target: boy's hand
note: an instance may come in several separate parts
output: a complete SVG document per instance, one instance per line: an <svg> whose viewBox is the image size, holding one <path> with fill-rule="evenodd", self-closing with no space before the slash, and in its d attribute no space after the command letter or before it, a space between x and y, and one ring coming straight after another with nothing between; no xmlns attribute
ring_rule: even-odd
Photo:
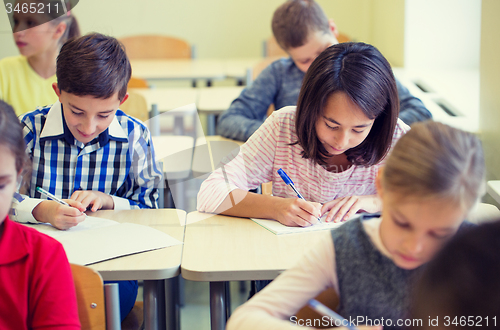
<svg viewBox="0 0 500 330"><path fill-rule="evenodd" d="M101 192L97 191L89 191L77 190L72 194L70 199L81 203L86 210L90 206L92 206L91 211L95 212L100 209L114 209L114 202L111 196Z"/></svg>
<svg viewBox="0 0 500 330"><path fill-rule="evenodd" d="M50 223L56 228L64 230L72 227L85 220L86 216L84 212L85 210L81 203L71 200L63 200L71 206L64 205L54 201L47 200L40 203L33 209L32 213L35 219L40 222Z"/></svg>
<svg viewBox="0 0 500 330"><path fill-rule="evenodd" d="M321 212L321 204L319 203L308 202L298 198L281 198L276 208L276 214L275 219L284 225L296 227L297 226L304 227L312 225L317 223Z"/></svg>
<svg viewBox="0 0 500 330"><path fill-rule="evenodd" d="M368 195L364 196L356 196L346 197L338 199L328 202L324 204L321 210L321 214L329 213L326 218L326 222L332 221L337 222L346 221L356 214L360 210L362 210L369 213L373 213L381 211L381 201L377 195Z"/></svg>

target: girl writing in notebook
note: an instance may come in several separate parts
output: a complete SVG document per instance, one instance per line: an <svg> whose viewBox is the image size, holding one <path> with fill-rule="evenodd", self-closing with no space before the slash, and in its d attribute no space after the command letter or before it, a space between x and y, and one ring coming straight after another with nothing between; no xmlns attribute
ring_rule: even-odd
<svg viewBox="0 0 500 330"><path fill-rule="evenodd" d="M12 15L14 41L21 55L7 58L0 60L0 98L13 106L18 115L34 110L38 107L57 102L57 98L52 89L52 84L56 82L56 59L62 46L68 39L80 36L80 30L75 17L68 12L64 12L63 3L69 11L69 1L53 0L17 0L11 7L7 7L7 11ZM38 9L34 13L29 7ZM23 6L28 9L23 12Z"/></svg>
<svg viewBox="0 0 500 330"><path fill-rule="evenodd" d="M26 157L24 141L21 126L12 108L0 100L0 168L0 277L2 281L0 288L0 329L80 329L75 291L70 266L63 248L61 244L52 238L40 233L36 230L17 223L10 220L8 214L13 196L19 180Z"/></svg>
<svg viewBox="0 0 500 330"><path fill-rule="evenodd" d="M377 190L383 205L381 216L362 216L346 223L324 236L322 240L302 257L299 263L282 274L263 290L234 312L226 329L296 329L294 314L325 289L330 288L340 301L337 312L346 319L354 320L354 324L383 325L384 329L401 328L408 325L411 287L425 265L457 231L464 231L472 224L463 222L484 188L484 161L480 141L473 134L464 132L439 123L429 122L414 124L409 132L399 140L376 179Z"/></svg>
<svg viewBox="0 0 500 330"><path fill-rule="evenodd" d="M390 148L409 128L398 117L399 105L395 80L389 63L375 47L361 43L343 43L329 47L315 59L305 76L296 107L290 106L274 112L240 149L239 154L212 173L202 185L198 197L198 211L237 216L274 219L287 226L308 226L317 222L319 217L328 212L326 221L344 221L359 211L380 212L381 204L375 193L375 176ZM273 185L273 197L247 192L270 180ZM281 168L286 172L305 200L299 199L292 189L284 183L277 172Z"/></svg>

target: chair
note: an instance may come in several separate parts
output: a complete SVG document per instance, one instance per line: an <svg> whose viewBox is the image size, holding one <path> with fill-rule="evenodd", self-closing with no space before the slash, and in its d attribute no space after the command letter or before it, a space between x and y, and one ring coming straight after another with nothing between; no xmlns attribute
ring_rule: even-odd
<svg viewBox="0 0 500 330"><path fill-rule="evenodd" d="M189 59L192 57L191 46L185 40L165 35L137 35L121 38L120 40L125 47L129 59Z"/></svg>
<svg viewBox="0 0 500 330"><path fill-rule="evenodd" d="M143 79L139 78L131 77L127 86L128 89L133 88L149 88L149 85L147 81Z"/></svg>
<svg viewBox="0 0 500 330"><path fill-rule="evenodd" d="M141 95L132 91L129 91L129 96L127 100L119 108L127 114L140 120L146 123L149 119L149 111L147 102L145 98Z"/></svg>
<svg viewBox="0 0 500 330"><path fill-rule="evenodd" d="M106 330L116 330L121 328L120 323L119 296L118 289L118 284L114 283L104 285L100 274L88 267L74 264L70 264L75 288L78 308L78 312L82 330Z"/></svg>

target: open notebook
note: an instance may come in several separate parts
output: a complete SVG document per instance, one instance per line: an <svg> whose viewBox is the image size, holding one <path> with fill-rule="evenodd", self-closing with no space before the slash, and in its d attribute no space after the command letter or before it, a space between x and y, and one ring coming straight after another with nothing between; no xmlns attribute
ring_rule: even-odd
<svg viewBox="0 0 500 330"><path fill-rule="evenodd" d="M299 233L324 230L328 230L332 229L337 228L345 222L335 223L331 222L327 223L325 222L326 214L321 218L321 223L306 227L292 227L286 226L282 224L275 220L250 218L255 222L263 227L277 235ZM357 214L350 218L351 219L356 218L360 214Z"/></svg>
<svg viewBox="0 0 500 330"><path fill-rule="evenodd" d="M131 223L119 223L112 220L89 216L76 226L66 230L59 230L48 224L43 224L27 225L61 242L67 255L69 262L82 265L86 265L126 255L158 249L181 244L182 242L160 231L150 227Z"/></svg>

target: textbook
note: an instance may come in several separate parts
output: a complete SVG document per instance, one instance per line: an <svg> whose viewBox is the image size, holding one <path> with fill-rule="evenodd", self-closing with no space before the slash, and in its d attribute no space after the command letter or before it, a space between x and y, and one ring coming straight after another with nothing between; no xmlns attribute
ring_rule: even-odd
<svg viewBox="0 0 500 330"><path fill-rule="evenodd" d="M251 220L268 230L272 232L277 235L290 234L307 232L325 230L329 230L337 228L346 222L335 223L333 222L325 223L326 214L321 217L321 223L306 227L292 227L286 226L275 220L251 218ZM361 215L360 214L356 214L349 219L349 220L353 219Z"/></svg>
<svg viewBox="0 0 500 330"><path fill-rule="evenodd" d="M66 230L60 230L55 228L49 224L29 224L27 225L59 241L63 246L67 255L69 262L81 265L87 265L118 257L183 244L180 241L163 232L147 226L129 223L121 223L107 219L87 216L87 218L76 226Z"/></svg>

